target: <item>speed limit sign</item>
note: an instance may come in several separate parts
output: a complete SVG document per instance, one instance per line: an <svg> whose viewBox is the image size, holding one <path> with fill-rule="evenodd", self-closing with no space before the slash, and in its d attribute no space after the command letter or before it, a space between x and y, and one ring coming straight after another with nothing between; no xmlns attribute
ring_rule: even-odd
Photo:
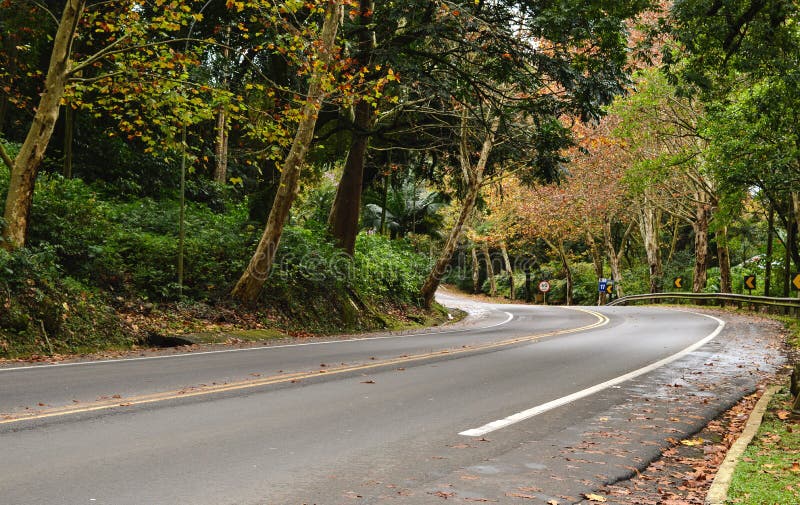
<svg viewBox="0 0 800 505"><path fill-rule="evenodd" d="M544 280L539 283L539 290L544 293L545 293L549 292L551 287L549 282L545 280Z"/></svg>

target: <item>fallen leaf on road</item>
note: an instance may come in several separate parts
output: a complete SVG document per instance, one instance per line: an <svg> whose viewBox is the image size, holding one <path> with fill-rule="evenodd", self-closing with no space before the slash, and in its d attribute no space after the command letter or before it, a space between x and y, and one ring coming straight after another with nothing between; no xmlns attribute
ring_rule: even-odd
<svg viewBox="0 0 800 505"><path fill-rule="evenodd" d="M696 438L694 439L690 439L682 440L681 443L682 445L691 447L701 445L705 442L702 438Z"/></svg>
<svg viewBox="0 0 800 505"><path fill-rule="evenodd" d="M550 499L552 500L548 500L547 503L549 505L560 505L558 501L554 499Z"/></svg>
<svg viewBox="0 0 800 505"><path fill-rule="evenodd" d="M368 381L363 381L360 383L367 384L375 384L375 381L371 380L366 380Z"/></svg>
<svg viewBox="0 0 800 505"><path fill-rule="evenodd" d="M588 493L583 495L587 500L597 502L607 502L607 499L603 496L595 494Z"/></svg>
<svg viewBox="0 0 800 505"><path fill-rule="evenodd" d="M510 492L506 492L505 495L509 497L521 498L524 499L535 500L536 498L535 496L521 493Z"/></svg>
<svg viewBox="0 0 800 505"><path fill-rule="evenodd" d="M448 493L440 491L436 491L438 492L428 493L439 497L440 497L444 499L447 499L454 496L456 494L454 493Z"/></svg>

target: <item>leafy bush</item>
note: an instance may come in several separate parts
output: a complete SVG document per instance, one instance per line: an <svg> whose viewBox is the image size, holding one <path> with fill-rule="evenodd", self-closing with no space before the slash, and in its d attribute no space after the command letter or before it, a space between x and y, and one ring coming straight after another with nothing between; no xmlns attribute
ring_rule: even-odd
<svg viewBox="0 0 800 505"><path fill-rule="evenodd" d="M57 262L55 248L44 245L37 249L23 248L10 253L0 248L0 353L1 357L14 357L22 355L53 353L71 353L108 348L128 347L137 340L138 335L118 318L112 308L98 295L75 280L65 277Z"/></svg>
<svg viewBox="0 0 800 505"><path fill-rule="evenodd" d="M31 213L28 242L33 247L50 243L58 254L59 263L71 274L83 277L91 276L92 262L106 238L112 233L114 227L109 218L110 206L98 198L97 194L79 179L68 180L56 175L42 175L37 182L37 186Z"/></svg>
<svg viewBox="0 0 800 505"><path fill-rule="evenodd" d="M356 244L355 263L359 291L374 297L414 304L418 303L419 291L432 265L432 261L427 257L413 251L411 244L403 240L390 240L384 236L367 233L360 233Z"/></svg>

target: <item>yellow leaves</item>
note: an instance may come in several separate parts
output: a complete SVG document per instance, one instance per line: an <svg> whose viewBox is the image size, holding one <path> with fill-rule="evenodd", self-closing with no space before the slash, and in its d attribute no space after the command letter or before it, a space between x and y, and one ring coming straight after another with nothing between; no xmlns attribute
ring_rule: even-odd
<svg viewBox="0 0 800 505"><path fill-rule="evenodd" d="M230 0L226 0L226 8L230 9L234 9L238 12L242 12L243 11L245 7L245 3L241 1Z"/></svg>
<svg viewBox="0 0 800 505"><path fill-rule="evenodd" d="M704 439L700 438L697 438L693 439L687 439L683 440L680 442L682 445L692 447L701 445L705 442Z"/></svg>

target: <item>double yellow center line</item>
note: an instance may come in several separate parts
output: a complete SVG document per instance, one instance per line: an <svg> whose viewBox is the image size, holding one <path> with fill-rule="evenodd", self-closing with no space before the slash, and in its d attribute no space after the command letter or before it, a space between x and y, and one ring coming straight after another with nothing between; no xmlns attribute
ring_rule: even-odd
<svg viewBox="0 0 800 505"><path fill-rule="evenodd" d="M596 317L597 321L591 324L576 328L559 330L509 339L497 342L436 351L381 360L377 360L362 364L333 367L307 372L290 373L217 385L205 385L164 392L126 397L117 397L100 400L87 405L71 405L28 412L22 412L0 415L0 425L101 411L116 408L149 404L182 398L188 398L256 388L270 385L297 382L304 379L363 371L392 366L413 363L447 355L451 356L484 351L538 340L549 337L586 331L603 326L610 321L606 316L591 310L572 308Z"/></svg>

